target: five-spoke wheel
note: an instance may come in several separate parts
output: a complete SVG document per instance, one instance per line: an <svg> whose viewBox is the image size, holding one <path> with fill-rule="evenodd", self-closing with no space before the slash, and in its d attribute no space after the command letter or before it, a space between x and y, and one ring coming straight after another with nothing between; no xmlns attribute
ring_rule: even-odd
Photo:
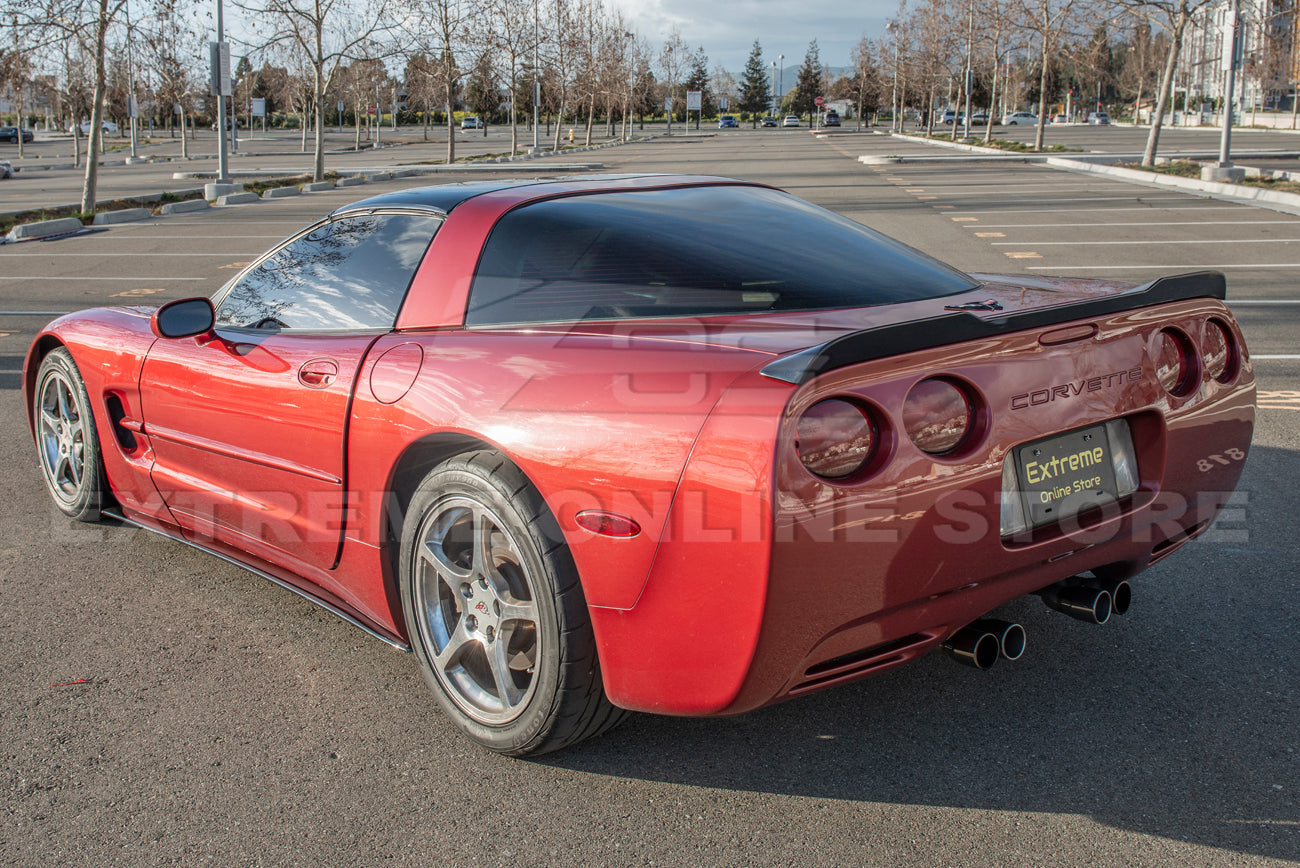
<svg viewBox="0 0 1300 868"><path fill-rule="evenodd" d="M105 488L96 430L85 386L73 359L65 348L56 348L45 357L38 372L34 401L36 433L40 462L47 488L59 509L71 517L85 521L98 520Z"/></svg>
<svg viewBox="0 0 1300 868"><path fill-rule="evenodd" d="M401 592L412 646L442 708L467 735L492 750L513 755L537 754L557 749L608 730L625 716L605 699L590 621L575 567L554 518L520 470L497 452L481 451L455 456L433 469L415 491L408 509L401 547Z"/></svg>

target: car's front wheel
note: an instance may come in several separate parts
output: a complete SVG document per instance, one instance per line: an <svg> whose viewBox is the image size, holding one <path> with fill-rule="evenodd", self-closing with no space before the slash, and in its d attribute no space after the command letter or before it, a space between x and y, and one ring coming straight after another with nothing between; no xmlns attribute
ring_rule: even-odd
<svg viewBox="0 0 1300 868"><path fill-rule="evenodd" d="M481 451L454 457L432 470L415 492L406 516L400 553L401 593L411 645L442 708L468 737L491 750L516 756L549 752L604 732L626 715L606 700L589 617L575 566L554 519L539 494L518 468L497 452Z"/></svg>
<svg viewBox="0 0 1300 868"><path fill-rule="evenodd" d="M107 492L107 488L91 404L80 373L71 355L65 348L58 347L45 356L38 371L34 402L34 415L40 462L47 487L57 507L68 516L81 521L97 521Z"/></svg>

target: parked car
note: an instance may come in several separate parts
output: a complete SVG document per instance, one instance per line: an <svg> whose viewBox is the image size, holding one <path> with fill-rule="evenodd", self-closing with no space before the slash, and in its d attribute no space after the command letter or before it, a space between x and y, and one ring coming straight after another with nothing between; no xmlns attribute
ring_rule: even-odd
<svg viewBox="0 0 1300 868"><path fill-rule="evenodd" d="M14 172L11 162L4 160L0 160L0 179L9 179L13 177Z"/></svg>
<svg viewBox="0 0 1300 868"><path fill-rule="evenodd" d="M692 176L609 176L452 184L391 192L340 207L259 257L212 296L78 311L49 322L31 343L20 380L37 463L54 507L75 520L113 518L213 551L297 592L415 658L445 715L479 745L514 756L557 749L613 728L628 710L699 716L735 714L873 675L938 649L981 669L1024 651L1024 628L986 614L1026 594L1092 624L1129 608L1132 577L1203 532L1236 486L1251 444L1254 373L1220 273L1199 272L1135 286L1073 277L967 275L850 220L760 184ZM1088 677L1077 656L1057 680ZM78 605L100 606L90 584Z"/></svg>
<svg viewBox="0 0 1300 868"><path fill-rule="evenodd" d="M475 116L468 116L462 119L461 126L461 130L475 130L484 129L485 126L481 119Z"/></svg>
<svg viewBox="0 0 1300 868"><path fill-rule="evenodd" d="M987 125L989 122L989 116L987 112L983 111L977 111L971 114L971 124L974 126L978 126Z"/></svg>
<svg viewBox="0 0 1300 868"><path fill-rule="evenodd" d="M735 128L739 126L738 122L735 116L728 114L724 114L719 118L718 125L718 129L729 128Z"/></svg>
<svg viewBox="0 0 1300 868"><path fill-rule="evenodd" d="M243 124L241 119L235 118L233 122L234 127L236 130L243 129ZM224 124L224 128L226 131L230 131L232 127L232 118L227 117ZM216 131L218 127L217 122L214 121L210 126L211 130Z"/></svg>
<svg viewBox="0 0 1300 868"><path fill-rule="evenodd" d="M765 127L777 127L779 126L777 117L771 116L763 116L760 121L760 126Z"/></svg>
<svg viewBox="0 0 1300 868"><path fill-rule="evenodd" d="M101 126L103 132L107 134L118 133L119 127L115 122L104 120ZM83 122L78 127L80 134L84 136L88 136L91 130L91 126L89 122Z"/></svg>
<svg viewBox="0 0 1300 868"><path fill-rule="evenodd" d="M950 109L943 112L939 119L940 123L944 125L953 125L957 122L958 114L955 110Z"/></svg>
<svg viewBox="0 0 1300 868"><path fill-rule="evenodd" d="M824 127L841 127L841 120L838 114L834 112L827 112L822 119L822 123Z"/></svg>
<svg viewBox="0 0 1300 868"><path fill-rule="evenodd" d="M1038 125L1038 117L1028 112L1014 112L1004 115L1002 121L1003 125Z"/></svg>
<svg viewBox="0 0 1300 868"><path fill-rule="evenodd" d="M0 141L7 141L11 143L18 143L20 135L23 143L33 142L34 137L34 133L29 129L12 126L0 126Z"/></svg>
<svg viewBox="0 0 1300 868"><path fill-rule="evenodd" d="M784 127L798 127L801 125L800 118L796 115L791 114L784 117L782 125Z"/></svg>
<svg viewBox="0 0 1300 868"><path fill-rule="evenodd" d="M1110 125L1110 119L1106 112L1091 112L1088 116L1087 123L1091 125Z"/></svg>

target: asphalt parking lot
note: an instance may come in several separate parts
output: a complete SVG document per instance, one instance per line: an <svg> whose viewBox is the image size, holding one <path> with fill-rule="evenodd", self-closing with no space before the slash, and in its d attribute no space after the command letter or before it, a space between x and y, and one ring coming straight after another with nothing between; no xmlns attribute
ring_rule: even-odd
<svg viewBox="0 0 1300 868"><path fill-rule="evenodd" d="M1300 862L1299 575L1293 522L1300 500L1300 216L1019 163L972 161L865 166L856 157L898 153L899 143L884 136L731 136L679 136L597 152L605 170L717 174L769 182L896 237L969 272L1093 276L1132 282L1202 268L1222 269L1253 354L1261 401L1255 442L1236 501L1209 534L1137 578L1133 612L1101 628L1071 621L1028 599L1006 607L1030 632L1026 658L980 674L934 655L877 678L729 720L690 720L637 715L606 737L534 762L503 759L472 748L439 716L413 661L278 588L210 557L140 531L69 524L46 502L17 390L23 352L54 312L208 294L278 239L345 202L419 182L408 179L112 227L65 239L0 246L0 458L5 468L0 520L9 533L0 548L0 780L4 793L0 862L11 865L917 865L1279 865ZM542 161L519 165L519 176L546 174Z"/></svg>

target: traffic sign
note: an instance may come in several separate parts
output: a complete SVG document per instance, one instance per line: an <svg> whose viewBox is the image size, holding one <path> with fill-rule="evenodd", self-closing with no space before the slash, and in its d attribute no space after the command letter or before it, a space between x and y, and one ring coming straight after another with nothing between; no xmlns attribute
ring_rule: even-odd
<svg viewBox="0 0 1300 868"><path fill-rule="evenodd" d="M825 101L826 100L822 97L819 96L814 99L816 105L820 107L824 105Z"/></svg>

